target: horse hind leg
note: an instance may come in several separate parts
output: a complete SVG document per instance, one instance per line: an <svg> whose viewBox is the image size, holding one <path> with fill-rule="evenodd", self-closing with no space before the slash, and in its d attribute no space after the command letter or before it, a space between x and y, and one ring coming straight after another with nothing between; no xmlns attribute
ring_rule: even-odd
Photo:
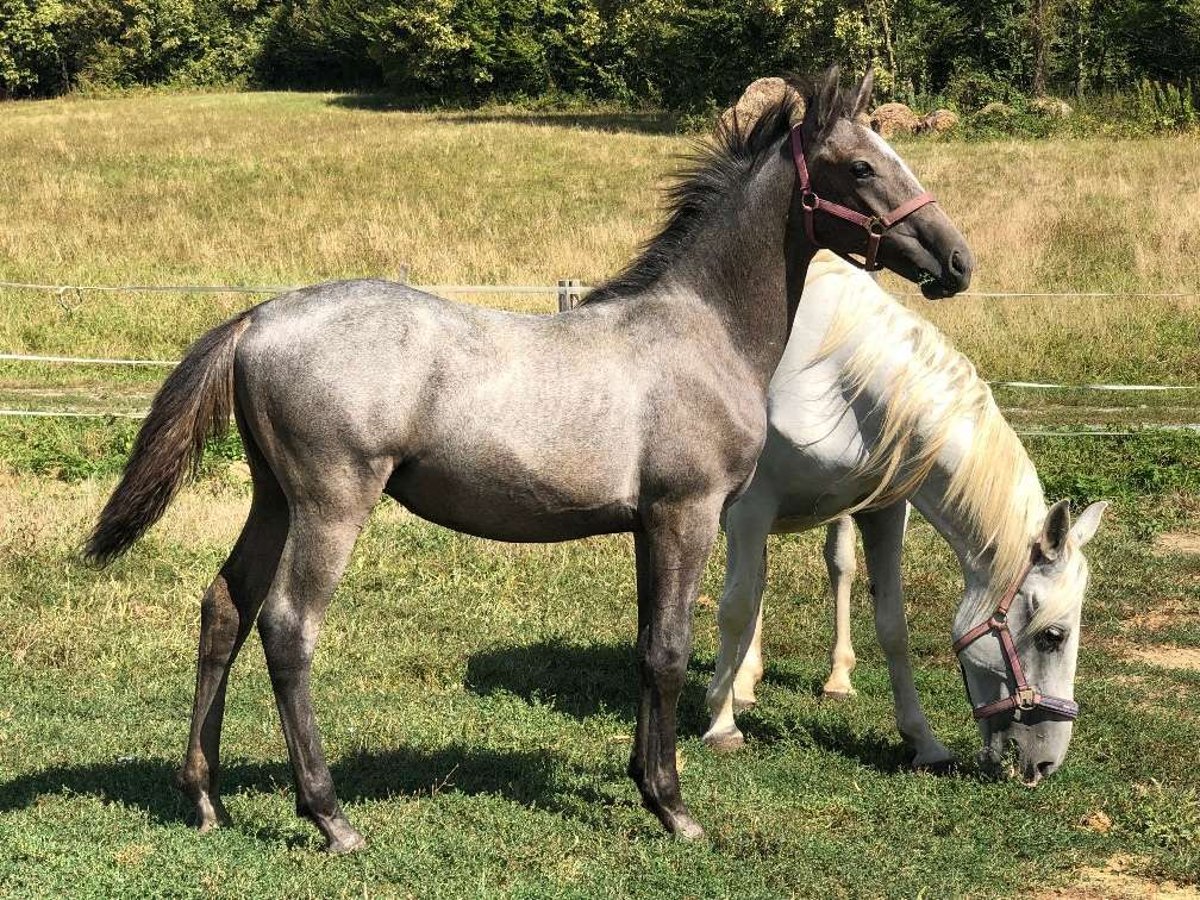
<svg viewBox="0 0 1200 900"><path fill-rule="evenodd" d="M339 582L361 528L382 488L382 479L377 486L351 485L337 497L323 489L322 496L293 500L287 537L276 577L257 620L294 777L297 813L313 822L325 838L328 851L343 854L366 844L341 810L325 757L311 699L310 670L318 633L334 590Z"/></svg>
<svg viewBox="0 0 1200 900"><path fill-rule="evenodd" d="M251 628L272 581L287 531L287 502L265 463L257 457L252 442L246 441L255 483L250 513L234 549L203 596L194 702L186 758L175 778L176 786L194 803L194 823L202 833L229 820L220 799L218 782L220 742L229 672Z"/></svg>
<svg viewBox="0 0 1200 900"><path fill-rule="evenodd" d="M843 516L828 525L824 551L834 608L834 622L835 638L831 653L831 672L823 687L823 694L827 699L842 700L855 695L850 676L856 666L856 658L852 644L850 617L851 591L856 572L853 523L849 517Z"/></svg>

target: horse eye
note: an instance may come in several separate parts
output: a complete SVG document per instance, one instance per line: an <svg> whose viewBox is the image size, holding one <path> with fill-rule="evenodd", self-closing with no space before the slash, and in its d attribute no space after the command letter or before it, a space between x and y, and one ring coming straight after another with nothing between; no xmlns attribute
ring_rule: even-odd
<svg viewBox="0 0 1200 900"><path fill-rule="evenodd" d="M1039 650L1043 652L1052 652L1059 649L1065 640L1066 635L1062 628L1051 626L1040 633L1037 637L1035 641Z"/></svg>
<svg viewBox="0 0 1200 900"><path fill-rule="evenodd" d="M851 163L850 168L853 175L859 179L865 179L870 177L874 174L874 170L869 163L863 160L858 160Z"/></svg>

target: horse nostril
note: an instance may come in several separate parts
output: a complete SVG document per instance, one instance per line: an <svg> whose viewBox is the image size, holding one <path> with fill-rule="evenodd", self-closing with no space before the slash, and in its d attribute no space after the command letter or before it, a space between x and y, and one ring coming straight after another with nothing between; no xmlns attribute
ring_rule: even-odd
<svg viewBox="0 0 1200 900"><path fill-rule="evenodd" d="M1050 775L1054 771L1056 770L1057 766L1053 761L1044 761L1037 764L1037 768L1040 778L1044 778Z"/></svg>
<svg viewBox="0 0 1200 900"><path fill-rule="evenodd" d="M957 249L951 253L949 260L949 270L957 277L962 277L965 273L965 268L962 255Z"/></svg>

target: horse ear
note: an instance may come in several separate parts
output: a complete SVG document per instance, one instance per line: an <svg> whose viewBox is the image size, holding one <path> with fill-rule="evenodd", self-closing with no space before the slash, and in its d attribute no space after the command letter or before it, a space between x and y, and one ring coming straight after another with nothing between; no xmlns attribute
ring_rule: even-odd
<svg viewBox="0 0 1200 900"><path fill-rule="evenodd" d="M840 67L835 64L829 67L823 75L817 98L817 126L823 129L839 117L838 103L840 88Z"/></svg>
<svg viewBox="0 0 1200 900"><path fill-rule="evenodd" d="M1095 534L1100 524L1104 513L1110 504L1106 501L1098 501L1089 505L1080 515L1076 521L1071 533L1077 545L1081 547L1089 542Z"/></svg>
<svg viewBox="0 0 1200 900"><path fill-rule="evenodd" d="M1071 529L1071 522L1069 510L1069 501L1061 500L1053 505L1048 512L1036 545L1039 553L1043 559L1052 562L1058 559L1065 548Z"/></svg>
<svg viewBox="0 0 1200 900"><path fill-rule="evenodd" d="M867 112L873 90L873 69L870 69L859 84L855 92L850 118L855 119Z"/></svg>

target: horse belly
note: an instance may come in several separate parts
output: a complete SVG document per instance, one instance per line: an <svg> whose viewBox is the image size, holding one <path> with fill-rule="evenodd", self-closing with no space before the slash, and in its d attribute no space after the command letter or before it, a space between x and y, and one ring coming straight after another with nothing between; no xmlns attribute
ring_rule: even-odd
<svg viewBox="0 0 1200 900"><path fill-rule="evenodd" d="M501 456L475 463L458 459L453 463L429 457L408 462L398 468L387 484L386 492L418 516L456 531L496 540L516 542L554 542L601 534L633 530L636 520L636 501L631 490L602 478L582 479L516 468Z"/></svg>

